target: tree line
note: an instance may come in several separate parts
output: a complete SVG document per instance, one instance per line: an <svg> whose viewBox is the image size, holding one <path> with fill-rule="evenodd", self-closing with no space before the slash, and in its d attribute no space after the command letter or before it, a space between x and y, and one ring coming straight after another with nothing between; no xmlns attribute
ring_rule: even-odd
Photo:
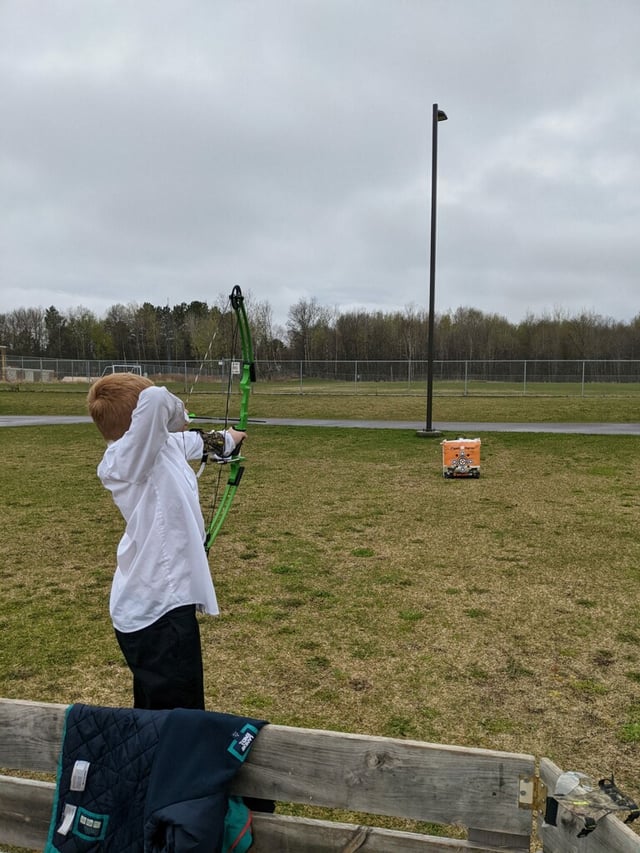
<svg viewBox="0 0 640 853"><path fill-rule="evenodd" d="M70 359L121 360L127 362L166 362L224 358L232 354L233 317L222 301L214 306L198 301L163 307L148 303L114 304L102 318L83 307L62 312L55 308L22 308L0 315L0 345L6 346L8 355ZM441 360L566 359L640 359L640 313L626 323L586 312L571 316L560 310L540 316L529 315L515 324L499 314L490 314L471 307L463 307L434 316L434 359ZM411 306L395 312L340 311L323 306L315 299L301 299L289 309L285 328L274 323L272 308L267 301L259 302L248 297L246 303L257 361L426 360L427 354L428 312Z"/></svg>

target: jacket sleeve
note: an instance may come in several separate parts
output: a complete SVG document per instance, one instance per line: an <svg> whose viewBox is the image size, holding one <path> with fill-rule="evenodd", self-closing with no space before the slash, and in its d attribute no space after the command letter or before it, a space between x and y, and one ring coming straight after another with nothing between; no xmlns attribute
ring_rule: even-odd
<svg viewBox="0 0 640 853"><path fill-rule="evenodd" d="M180 444L180 448L184 454L186 459L191 460L201 460L204 451L202 434L201 431L192 429L173 435L173 440Z"/></svg>
<svg viewBox="0 0 640 853"><path fill-rule="evenodd" d="M113 454L110 476L128 482L140 482L147 478L154 464L158 454L169 438L170 434L181 428L185 422L185 410L182 401L163 387L153 386L143 390L140 394L137 405L133 412L129 429L112 447L118 451Z"/></svg>

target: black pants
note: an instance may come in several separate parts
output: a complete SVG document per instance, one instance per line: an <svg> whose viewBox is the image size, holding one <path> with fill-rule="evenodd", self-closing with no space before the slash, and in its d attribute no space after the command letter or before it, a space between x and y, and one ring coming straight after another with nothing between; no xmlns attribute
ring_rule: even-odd
<svg viewBox="0 0 640 853"><path fill-rule="evenodd" d="M127 633L115 631L117 640L133 676L134 707L158 710L178 708L205 709L202 656L199 627L194 605L187 605L168 612L151 625L138 631Z"/></svg>

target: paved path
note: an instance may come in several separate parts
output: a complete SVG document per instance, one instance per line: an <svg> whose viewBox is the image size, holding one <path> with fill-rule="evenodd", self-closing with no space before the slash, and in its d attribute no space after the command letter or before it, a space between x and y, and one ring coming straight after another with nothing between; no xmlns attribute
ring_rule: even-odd
<svg viewBox="0 0 640 853"><path fill-rule="evenodd" d="M583 434L640 435L640 423L627 424L605 423L504 423L482 422L434 422L432 428L444 432L451 432L461 436L472 437L484 432L519 432ZM420 431L425 429L425 422L409 421L383 421L292 419L266 419L264 423L272 425L338 427L411 430Z"/></svg>
<svg viewBox="0 0 640 853"><path fill-rule="evenodd" d="M40 416L0 416L0 427L31 426L54 425L63 424L86 423L90 422L91 418L87 416L56 416L52 415Z"/></svg>
<svg viewBox="0 0 640 853"><path fill-rule="evenodd" d="M512 432L615 435L640 435L640 423L504 423L482 422L433 422L434 429L448 433L454 433L458 436L473 437L486 432ZM382 429L395 429L419 431L424 429L426 422L408 421L387 421L332 419L286 419L270 418L257 420L256 423L277 426L301 426ZM0 416L0 427L31 426L89 423L91 419L87 416Z"/></svg>

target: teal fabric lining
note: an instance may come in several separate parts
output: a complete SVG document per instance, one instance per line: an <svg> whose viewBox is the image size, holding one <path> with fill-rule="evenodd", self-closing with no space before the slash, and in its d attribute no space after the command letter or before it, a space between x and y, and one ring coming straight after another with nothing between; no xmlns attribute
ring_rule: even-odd
<svg viewBox="0 0 640 853"><path fill-rule="evenodd" d="M56 788L54 798L47 842L43 853L59 853L53 843L53 839L56 828L60 785L62 770L62 764L63 746L66 734L68 716L73 705L68 705L65 713L64 724L61 738L56 777Z"/></svg>
<svg viewBox="0 0 640 853"><path fill-rule="evenodd" d="M225 827L222 853L246 853L253 843L251 813L240 797L231 796L229 799L228 808L225 819Z"/></svg>

